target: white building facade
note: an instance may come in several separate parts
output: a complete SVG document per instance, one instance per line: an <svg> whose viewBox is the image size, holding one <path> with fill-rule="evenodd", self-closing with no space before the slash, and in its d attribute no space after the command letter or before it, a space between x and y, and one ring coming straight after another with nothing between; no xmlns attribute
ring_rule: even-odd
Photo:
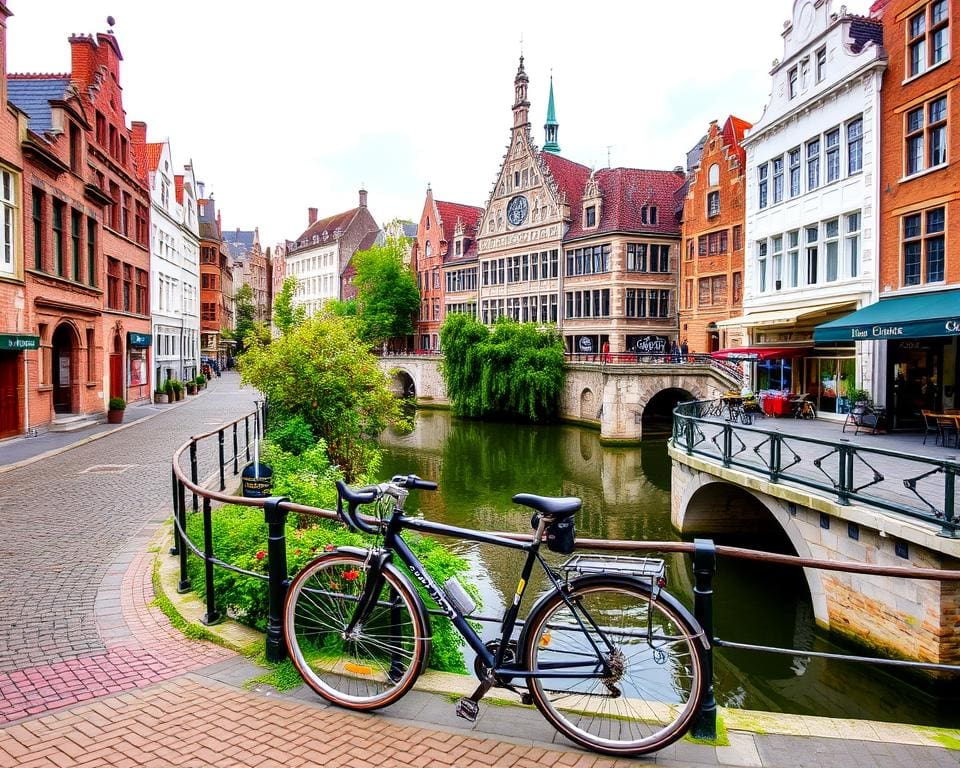
<svg viewBox="0 0 960 768"><path fill-rule="evenodd" d="M742 358L753 361L753 386L759 390L787 390L808 394L823 415L844 413L850 406L845 393L856 386L871 389L878 376L880 362L874 359L874 345L847 343L818 347L813 343L813 327L876 301L878 288L879 154L880 86L886 64L878 21L832 11L832 0L795 0L792 20L784 26L784 58L773 65L771 102L742 142L746 152L746 205L743 315L717 324L742 327L751 345Z"/></svg>
<svg viewBox="0 0 960 768"><path fill-rule="evenodd" d="M199 227L194 175L188 165L182 177L174 173L169 142L147 145L151 202L151 306L154 353L154 389L169 379L190 380L199 373L200 335L199 294Z"/></svg>

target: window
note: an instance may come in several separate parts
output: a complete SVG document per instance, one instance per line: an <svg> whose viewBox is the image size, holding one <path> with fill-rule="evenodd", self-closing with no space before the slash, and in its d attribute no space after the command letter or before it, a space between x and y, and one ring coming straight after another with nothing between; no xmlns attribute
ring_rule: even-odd
<svg viewBox="0 0 960 768"><path fill-rule="evenodd" d="M109 224L112 229L119 231L120 221L120 213L121 195L119 185L114 182L109 182L109 193L112 200L109 211Z"/></svg>
<svg viewBox="0 0 960 768"><path fill-rule="evenodd" d="M845 216L845 248L847 267L849 277L854 278L860 275L860 240L861 214L858 212Z"/></svg>
<svg viewBox="0 0 960 768"><path fill-rule="evenodd" d="M686 258L685 256L686 261L692 260L694 253L695 249L694 240L691 238L687 240Z"/></svg>
<svg viewBox="0 0 960 768"><path fill-rule="evenodd" d="M733 291L732 300L734 304L739 304L742 302L743 284L742 272L734 272L732 277Z"/></svg>
<svg viewBox="0 0 960 768"><path fill-rule="evenodd" d="M767 244L764 240L757 243L758 251L757 265L758 285L758 291L761 293L766 292L767 288Z"/></svg>
<svg viewBox="0 0 960 768"><path fill-rule="evenodd" d="M708 251L708 237L705 235L700 235L698 238L698 256L706 256Z"/></svg>
<svg viewBox="0 0 960 768"><path fill-rule="evenodd" d="M782 272L783 250L783 237L779 235L772 238L772 254L771 258L772 276L772 284L773 290L777 291L782 288Z"/></svg>
<svg viewBox="0 0 960 768"><path fill-rule="evenodd" d="M144 246L148 246L148 237L147 228L148 214L146 206L137 201L135 208L135 238L137 242Z"/></svg>
<svg viewBox="0 0 960 768"><path fill-rule="evenodd" d="M133 289L133 266L124 263L122 266L123 273L122 294L122 309L127 312L132 311Z"/></svg>
<svg viewBox="0 0 960 768"><path fill-rule="evenodd" d="M910 18L907 27L908 41L907 45L908 65L907 69L909 77L916 76L944 61L949 57L949 17L947 0L936 0Z"/></svg>
<svg viewBox="0 0 960 768"><path fill-rule="evenodd" d="M840 129L836 128L826 133L825 137L826 159L826 182L829 183L840 179Z"/></svg>
<svg viewBox="0 0 960 768"><path fill-rule="evenodd" d="M709 167L708 174L708 185L712 187L719 185L719 164L715 163Z"/></svg>
<svg viewBox="0 0 960 768"><path fill-rule="evenodd" d="M767 164L763 164L758 167L758 200L759 208L763 208L767 207L768 197L767 181L768 175L768 168Z"/></svg>
<svg viewBox="0 0 960 768"><path fill-rule="evenodd" d="M566 310L565 318L610 317L610 289L599 289L597 290L590 290L567 292L565 296Z"/></svg>
<svg viewBox="0 0 960 768"><path fill-rule="evenodd" d="M714 217L720 214L720 195L719 191L712 191L707 193L707 213L708 217Z"/></svg>
<svg viewBox="0 0 960 768"><path fill-rule="evenodd" d="M781 202L783 198L784 186L783 171L784 173L784 161L782 157L773 159L773 204Z"/></svg>
<svg viewBox="0 0 960 768"><path fill-rule="evenodd" d="M13 274L15 266L14 259L17 233L15 225L16 219L16 194L15 179L12 173L6 170L0 170L0 207L2 207L2 223L0 223L0 273Z"/></svg>
<svg viewBox="0 0 960 768"><path fill-rule="evenodd" d="M929 144L928 167L932 168L946 163L946 142L947 100L946 95L932 101L928 106L928 128Z"/></svg>
<svg viewBox="0 0 960 768"><path fill-rule="evenodd" d="M60 199L53 198L53 239L56 275L63 277L66 276L65 269L64 214L65 204Z"/></svg>
<svg viewBox="0 0 960 768"><path fill-rule="evenodd" d="M944 226L945 208L937 208L924 212L911 214L903 217L902 224L903 236L904 286L918 285L922 283L940 282L944 281L945 249Z"/></svg>
<svg viewBox="0 0 960 768"><path fill-rule="evenodd" d="M789 168L790 190L790 196L795 197L799 195L801 190L801 151L799 146L789 151Z"/></svg>
<svg viewBox="0 0 960 768"><path fill-rule="evenodd" d="M839 275L839 219L829 219L824 224L824 239L825 261L826 273L825 278L827 282L832 282L837 280Z"/></svg>
<svg viewBox="0 0 960 768"><path fill-rule="evenodd" d="M795 98L798 92L798 67L793 67L788 74L788 99L792 99Z"/></svg>
<svg viewBox="0 0 960 768"><path fill-rule="evenodd" d="M800 87L801 91L805 91L807 89L809 81L809 58L804 58L800 63L799 67L800 69Z"/></svg>
<svg viewBox="0 0 960 768"><path fill-rule="evenodd" d="M458 256L462 255L462 240L458 238L455 242L455 255Z"/></svg>
<svg viewBox="0 0 960 768"><path fill-rule="evenodd" d="M43 214L45 198L45 194L35 186L32 190L32 220L34 232L33 244L34 248L34 267L38 270L43 270L44 232L43 219Z"/></svg>
<svg viewBox="0 0 960 768"><path fill-rule="evenodd" d="M741 249L743 244L742 235L742 225L736 224L733 228L733 248L735 251Z"/></svg>
<svg viewBox="0 0 960 768"><path fill-rule="evenodd" d="M818 279L818 271L819 253L818 249L819 225L813 225L805 227L807 248L806 279L807 284L812 285L817 283Z"/></svg>
<svg viewBox="0 0 960 768"><path fill-rule="evenodd" d="M669 262L669 250L670 246L665 244L651 244L649 247L649 271L652 272L666 273L670 271Z"/></svg>
<svg viewBox="0 0 960 768"><path fill-rule="evenodd" d="M81 168L81 150L82 146L80 129L74 122L69 121L69 162L71 171L75 173L79 173Z"/></svg>
<svg viewBox="0 0 960 768"><path fill-rule="evenodd" d="M815 74L816 82L819 83L825 79L826 56L826 47L821 47L816 53Z"/></svg>
<svg viewBox="0 0 960 768"><path fill-rule="evenodd" d="M596 227L596 206L587 206L585 209L585 227Z"/></svg>
<svg viewBox="0 0 960 768"><path fill-rule="evenodd" d="M148 272L137 268L136 272L135 301L136 299L135 310L137 314L145 315L149 313L149 306L147 300Z"/></svg>
<svg viewBox="0 0 960 768"><path fill-rule="evenodd" d="M129 229L130 219L130 209L131 195L127 192L123 191L121 197L122 202L120 225L120 231L126 236L130 235Z"/></svg>
<svg viewBox="0 0 960 768"><path fill-rule="evenodd" d="M82 215L80 211L71 208L71 257L72 263L71 276L74 281L81 282L81 277L83 258L81 248Z"/></svg>
<svg viewBox="0 0 960 768"><path fill-rule="evenodd" d="M698 307L723 306L727 303L727 275L718 275L716 276L701 278L698 282Z"/></svg>
<svg viewBox="0 0 960 768"><path fill-rule="evenodd" d="M631 289L627 288L625 292L625 313L626 317L642 318L647 316L646 289Z"/></svg>
<svg viewBox="0 0 960 768"><path fill-rule="evenodd" d="M815 190L820 185L820 139L817 137L807 142L807 191Z"/></svg>
<svg viewBox="0 0 960 768"><path fill-rule="evenodd" d="M863 124L862 117L859 117L847 124L847 144L848 166L848 174L854 174L862 171L862 162Z"/></svg>
<svg viewBox="0 0 960 768"><path fill-rule="evenodd" d="M97 357L95 347L95 333L94 329L86 329L86 336L87 364L87 382L93 382L96 377L96 359Z"/></svg>
<svg viewBox="0 0 960 768"><path fill-rule="evenodd" d="M906 145L906 175L910 175L945 164L947 160L946 148L947 134L947 96L942 96L910 111L906 115L905 141Z"/></svg>
<svg viewBox="0 0 960 768"><path fill-rule="evenodd" d="M116 259L108 257L107 262L107 308L116 310L121 308L120 299L120 293L121 271L120 262Z"/></svg>
<svg viewBox="0 0 960 768"><path fill-rule="evenodd" d="M611 249L609 243L566 251L566 275L570 276L603 273L609 272L609 265ZM518 272L517 276L519 279L519 261L517 267ZM632 244L628 244L628 250Z"/></svg>
<svg viewBox="0 0 960 768"><path fill-rule="evenodd" d="M103 147L107 147L107 128L105 116L97 110L95 120L95 125L96 141Z"/></svg>
<svg viewBox="0 0 960 768"><path fill-rule="evenodd" d="M204 321L217 321L216 312L217 306L215 302L204 302L201 306L201 319Z"/></svg>
<svg viewBox="0 0 960 768"><path fill-rule="evenodd" d="M706 236L708 243L708 251L709 255L718 255L727 252L728 246L728 235L727 230L722 230L713 232Z"/></svg>
<svg viewBox="0 0 960 768"><path fill-rule="evenodd" d="M787 287L796 288L799 283L799 230L795 230L787 233Z"/></svg>

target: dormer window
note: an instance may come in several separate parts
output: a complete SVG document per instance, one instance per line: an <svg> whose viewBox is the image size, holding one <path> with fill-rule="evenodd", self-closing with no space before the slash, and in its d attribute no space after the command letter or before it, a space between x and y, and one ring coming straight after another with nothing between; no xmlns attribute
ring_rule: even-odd
<svg viewBox="0 0 960 768"><path fill-rule="evenodd" d="M657 206L648 206L644 205L641 210L641 223L644 224L657 225Z"/></svg>
<svg viewBox="0 0 960 768"><path fill-rule="evenodd" d="M596 205L585 206L584 213L584 227L594 227L597 225L596 218Z"/></svg>
<svg viewBox="0 0 960 768"><path fill-rule="evenodd" d="M462 238L457 238L455 241L455 256L462 256Z"/></svg>

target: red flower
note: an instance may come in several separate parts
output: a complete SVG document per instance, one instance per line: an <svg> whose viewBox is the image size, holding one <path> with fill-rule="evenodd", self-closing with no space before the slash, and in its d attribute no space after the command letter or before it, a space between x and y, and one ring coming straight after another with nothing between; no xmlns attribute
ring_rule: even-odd
<svg viewBox="0 0 960 768"><path fill-rule="evenodd" d="M330 552L334 550L335 548L333 544L329 542L324 548L325 552Z"/></svg>
<svg viewBox="0 0 960 768"><path fill-rule="evenodd" d="M344 572L343 577L348 581L352 581L357 579L359 575L359 571L354 569Z"/></svg>
<svg viewBox="0 0 960 768"><path fill-rule="evenodd" d="M256 553L255 557L259 561L263 560L266 556L266 552L262 550L261 550Z"/></svg>
<svg viewBox="0 0 960 768"><path fill-rule="evenodd" d="M300 555L301 553L301 549L297 548L299 549L295 549L294 554L296 555Z"/></svg>

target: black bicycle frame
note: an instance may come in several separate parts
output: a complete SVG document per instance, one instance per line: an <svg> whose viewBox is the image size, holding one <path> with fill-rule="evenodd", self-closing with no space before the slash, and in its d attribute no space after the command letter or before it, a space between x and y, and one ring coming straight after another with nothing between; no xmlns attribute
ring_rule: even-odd
<svg viewBox="0 0 960 768"><path fill-rule="evenodd" d="M383 546L386 551L395 552L460 633L488 669L496 676L527 678L535 677L568 678L602 677L610 674L607 662L580 618L579 613L570 602L550 568L539 553L541 541L537 538L529 544L473 530L406 517L403 513L394 512L386 523ZM527 553L515 595L503 619L501 636L496 655L491 653L467 619L449 599L446 593L433 579L400 535L403 528L426 534L447 536L499 546ZM548 664L536 671L524 669L517 660L511 665L503 665L510 638L516 626L521 601L536 561L539 561L554 588L567 604L596 653L596 659L582 662L560 662ZM578 667L600 667L593 672L560 671ZM371 560L371 570L382 568L384 558ZM378 583L380 574L370 573L367 585Z"/></svg>

